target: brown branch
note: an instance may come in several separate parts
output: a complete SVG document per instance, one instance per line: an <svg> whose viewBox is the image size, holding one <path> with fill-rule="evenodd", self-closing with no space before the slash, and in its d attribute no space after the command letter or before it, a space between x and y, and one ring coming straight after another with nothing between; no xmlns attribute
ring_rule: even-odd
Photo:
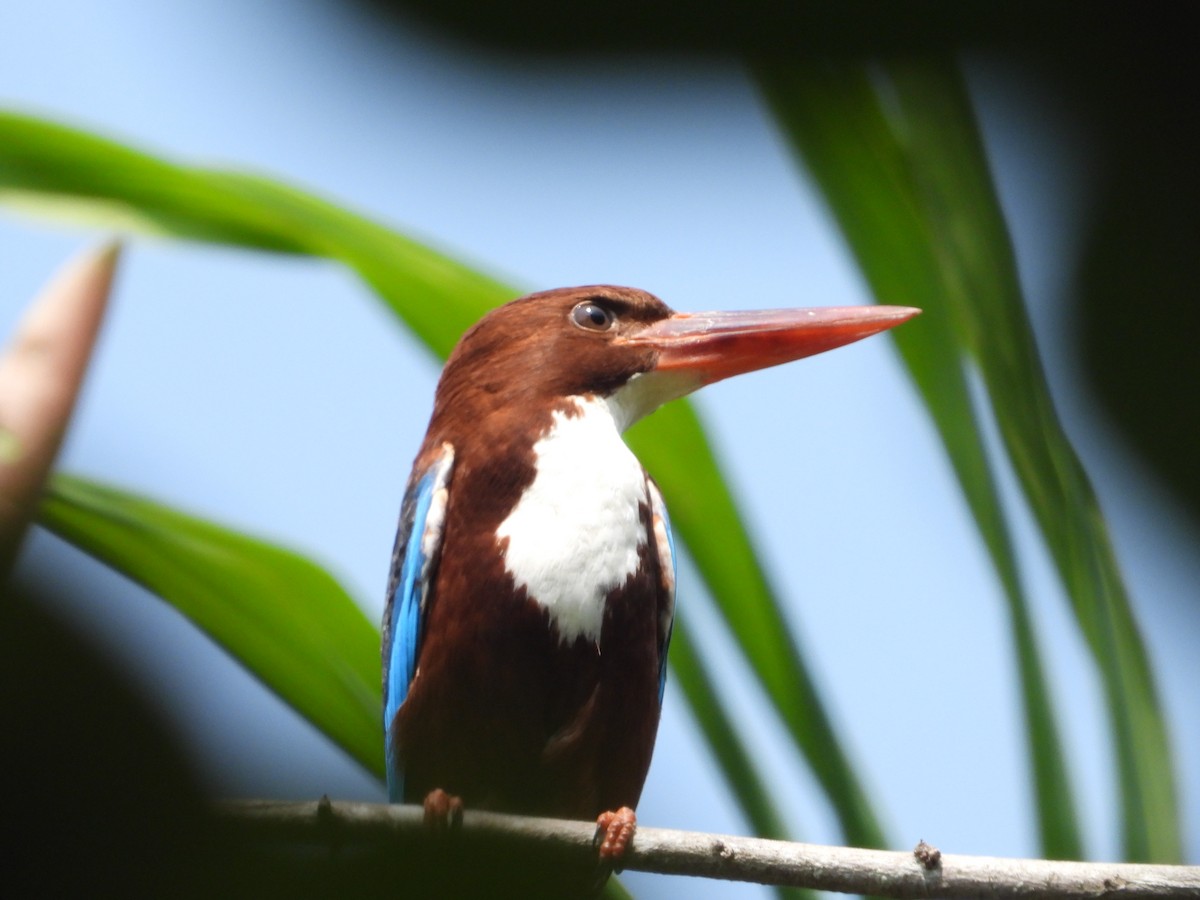
<svg viewBox="0 0 1200 900"><path fill-rule="evenodd" d="M1175 898L1200 896L1200 866L1065 862L966 856L942 853L922 841L913 852L877 851L643 827L639 827L624 865L627 870L694 876L887 897L1024 898ZM314 802L228 801L219 806L223 816L249 834L340 849L354 844L437 839L424 826L420 807L331 801ZM575 857L582 867L595 858L594 828L590 823L517 816L466 810L460 831L449 838L464 843L504 843L557 857Z"/></svg>

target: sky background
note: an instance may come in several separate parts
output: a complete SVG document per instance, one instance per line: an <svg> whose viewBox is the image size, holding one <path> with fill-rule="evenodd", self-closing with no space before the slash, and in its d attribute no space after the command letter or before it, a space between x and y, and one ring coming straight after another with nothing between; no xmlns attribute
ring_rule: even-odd
<svg viewBox="0 0 1200 900"><path fill-rule="evenodd" d="M253 3L48 0L8 6L0 18L0 105L76 124L179 160L241 168L287 180L406 231L527 290L606 281L646 288L680 310L857 304L871 299L817 195L791 162L748 79L735 63L637 60L520 63L459 45L414 27L381 28L354 5L321 0ZM897 848L926 838L947 851L999 855L1037 854L1002 597L934 434L887 339L873 339L818 358L706 388L696 400L800 641ZM429 414L438 367L352 275L331 263L138 238L127 250L98 354L62 458L62 468L125 487L309 553L328 566L377 620L403 484ZM1088 212L1086 139L1059 100L998 59L972 58L967 68L1056 399L1108 515L1163 692L1180 765L1188 857L1200 862L1200 705L1196 699L1200 564L1181 512L1117 441L1076 379L1064 308L1075 223ZM134 672L190 744L213 791L219 795L383 799L384 790L167 607L44 534L34 534L22 554L22 572L51 581L88 577L92 595L71 600L66 612ZM1013 502L1019 544L1061 711L1090 854L1117 856L1111 764L1094 673L1023 506ZM736 833L748 830L715 773L680 697L669 684L658 748L638 815L645 824ZM761 753L797 839L838 843L835 823L714 624L694 571L681 570L680 612L720 654L751 744ZM0 212L0 333L8 333L26 302L64 258L98 237ZM761 889L628 874L628 885L643 896L762 896Z"/></svg>

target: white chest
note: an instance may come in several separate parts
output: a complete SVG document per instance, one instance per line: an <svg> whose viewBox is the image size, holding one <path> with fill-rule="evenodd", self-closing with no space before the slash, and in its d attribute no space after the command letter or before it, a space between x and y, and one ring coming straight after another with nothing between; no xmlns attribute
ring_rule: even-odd
<svg viewBox="0 0 1200 900"><path fill-rule="evenodd" d="M647 541L638 506L648 504L647 481L640 464L622 441L609 402L599 399L572 398L579 412L573 416L556 412L551 429L535 445L536 477L496 532L498 540L507 541L505 565L518 587L525 588L530 598L546 609L563 642L572 642L580 637L599 643L607 594L634 573L639 563L639 548Z"/></svg>

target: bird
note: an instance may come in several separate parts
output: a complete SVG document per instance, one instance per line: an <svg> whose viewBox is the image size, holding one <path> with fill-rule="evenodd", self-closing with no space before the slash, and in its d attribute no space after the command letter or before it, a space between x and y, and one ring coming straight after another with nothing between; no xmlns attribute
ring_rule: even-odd
<svg viewBox="0 0 1200 900"><path fill-rule="evenodd" d="M666 506L658 487L620 437L625 429L663 404L724 378L820 353L896 326L920 310L888 306L678 313L652 294L625 286L591 285L532 293L492 310L465 333L448 358L436 388L432 415L405 490L391 563L382 631L385 755L390 801L421 804L434 827L460 819L463 808L597 821L600 859L619 863L636 828L636 808L650 764L663 700L675 606L675 555Z"/></svg>

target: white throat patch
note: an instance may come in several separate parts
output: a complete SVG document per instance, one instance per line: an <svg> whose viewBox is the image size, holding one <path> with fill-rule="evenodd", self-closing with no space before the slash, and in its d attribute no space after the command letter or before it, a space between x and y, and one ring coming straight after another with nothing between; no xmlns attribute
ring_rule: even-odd
<svg viewBox="0 0 1200 900"><path fill-rule="evenodd" d="M620 437L619 427L626 425L624 411L611 401L592 397L572 397L577 413L556 412L550 429L534 446L536 476L496 533L498 540L507 540L506 569L535 602L547 610L562 642L570 643L581 637L599 643L608 591L623 584L639 565L639 549L647 540L638 505L649 503L644 469Z"/></svg>

